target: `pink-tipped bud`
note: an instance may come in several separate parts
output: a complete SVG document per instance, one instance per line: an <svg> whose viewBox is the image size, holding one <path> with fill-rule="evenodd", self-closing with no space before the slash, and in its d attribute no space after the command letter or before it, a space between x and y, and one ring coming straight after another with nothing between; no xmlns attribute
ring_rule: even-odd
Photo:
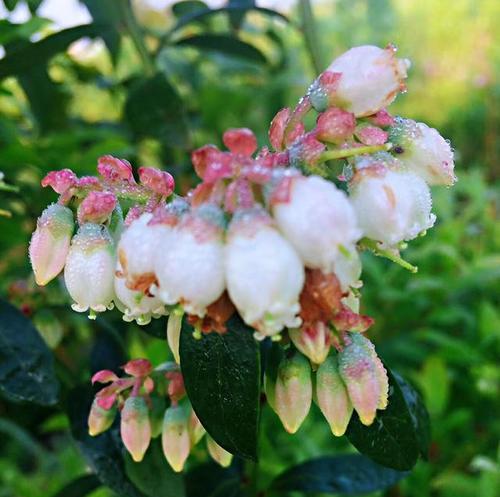
<svg viewBox="0 0 500 497"><path fill-rule="evenodd" d="M303 355L296 353L290 358L285 358L279 366L275 390L275 409L285 429L290 433L295 433L299 428L309 412L312 399L312 392L311 369L309 362Z"/></svg>
<svg viewBox="0 0 500 497"><path fill-rule="evenodd" d="M115 182L124 181L130 183L135 183L131 166L129 162L125 160L116 158L110 155L106 155L99 158L97 169L100 174L107 180L111 182Z"/></svg>
<svg viewBox="0 0 500 497"><path fill-rule="evenodd" d="M367 117L370 123L376 126L383 127L388 127L394 125L395 119L386 109L382 109L375 114Z"/></svg>
<svg viewBox="0 0 500 497"><path fill-rule="evenodd" d="M289 335L296 348L303 354L310 359L313 364L322 364L328 355L332 342L332 338L331 331L325 323L321 322L318 322L312 325L307 324L300 328L289 329Z"/></svg>
<svg viewBox="0 0 500 497"><path fill-rule="evenodd" d="M316 126L316 136L318 140L339 144L351 138L354 132L356 125L356 119L354 114L339 108L334 107L326 110L326 111L319 115Z"/></svg>
<svg viewBox="0 0 500 497"><path fill-rule="evenodd" d="M207 444L207 448L210 455L214 460L216 462L221 466L225 468L229 467L232 461L233 455L224 449L220 446L207 434L207 439L206 437Z"/></svg>
<svg viewBox="0 0 500 497"><path fill-rule="evenodd" d="M202 438L205 435L206 431L201 423L194 410L191 410L188 422L188 426L191 445L192 446L196 445Z"/></svg>
<svg viewBox="0 0 500 497"><path fill-rule="evenodd" d="M167 342L177 364L180 364L179 344L180 340L180 335L182 327L182 313L176 312L175 311L170 314L168 318L167 329Z"/></svg>
<svg viewBox="0 0 500 497"><path fill-rule="evenodd" d="M332 433L336 436L342 436L346 430L352 414L353 408L346 388L339 373L337 356L329 356L320 366L316 373L316 397L318 405L330 426Z"/></svg>
<svg viewBox="0 0 500 497"><path fill-rule="evenodd" d="M253 132L247 128L234 128L226 131L223 135L223 144L229 149L231 153L244 155L249 157L257 150L257 141Z"/></svg>
<svg viewBox="0 0 500 497"><path fill-rule="evenodd" d="M292 113L290 108L283 108L276 114L271 123L269 130L269 140L275 151L282 151L284 147L294 142L300 135L304 134L304 125L300 121L295 124L292 129L289 129L285 138L285 132Z"/></svg>
<svg viewBox="0 0 500 497"><path fill-rule="evenodd" d="M96 436L104 432L112 425L117 413L117 409L115 405L112 405L109 409L105 409L98 404L96 400L92 404L88 419L88 431L91 436Z"/></svg>
<svg viewBox="0 0 500 497"><path fill-rule="evenodd" d="M191 443L189 434L188 423L189 412L184 407L178 406L171 406L165 411L162 434L162 445L164 454L167 461L175 472L181 472L190 453Z"/></svg>
<svg viewBox="0 0 500 497"><path fill-rule="evenodd" d="M144 359L140 358L141 359L134 359L127 362L123 367L124 371L128 374L134 377L144 377L148 375L152 372L153 368L151 363L148 359Z"/></svg>
<svg viewBox="0 0 500 497"><path fill-rule="evenodd" d="M64 267L69 250L71 238L74 228L74 223L72 211L70 209L59 204L52 204L44 210L37 222L37 227L32 236L29 248L29 253L30 259L37 284L43 286L47 284L61 272Z"/></svg>
<svg viewBox="0 0 500 497"><path fill-rule="evenodd" d="M66 193L69 189L77 184L78 179L74 172L69 169L62 169L64 170L53 171L49 172L41 181L41 186L44 187L50 186L56 193L61 194Z"/></svg>
<svg viewBox="0 0 500 497"><path fill-rule="evenodd" d="M314 166L319 162L321 154L325 151L326 148L324 144L319 141L313 133L308 133L297 139L289 148L289 155L290 165L293 167L299 167L303 165L310 166Z"/></svg>
<svg viewBox="0 0 500 497"><path fill-rule="evenodd" d="M385 403L381 399L386 395L382 384L378 367L374 358L373 352L367 345L364 337L356 333L350 335L350 342L339 354L339 371L349 394L350 399L354 408L357 412L362 423L368 426L372 424L375 418L377 408Z"/></svg>
<svg viewBox="0 0 500 497"><path fill-rule="evenodd" d="M147 403L143 397L132 396L127 399L121 412L121 438L126 448L135 462L140 462L143 458L146 451L149 446L151 438L151 428Z"/></svg>
<svg viewBox="0 0 500 497"><path fill-rule="evenodd" d="M230 153L222 152L213 145L207 145L193 151L191 158L194 168L198 176L207 183L213 183L219 179L228 178L232 176L234 172L233 165L233 159Z"/></svg>
<svg viewBox="0 0 500 497"><path fill-rule="evenodd" d="M100 224L105 222L109 218L116 206L117 200L114 193L110 192L91 191L83 201L78 208L77 216L79 224L83 224L89 222Z"/></svg>
<svg viewBox="0 0 500 497"><path fill-rule="evenodd" d="M341 75L337 86L330 97L330 104L334 104L353 113L358 117L371 115L388 106L405 87L404 83L409 65L409 60L395 58L395 47L389 46L384 49L374 46L366 45L352 48L333 61L327 70Z"/></svg>
<svg viewBox="0 0 500 497"><path fill-rule="evenodd" d="M381 145L387 142L388 136L388 132L376 126L363 124L356 127L355 136L359 139L361 143L368 146L377 145Z"/></svg>
<svg viewBox="0 0 500 497"><path fill-rule="evenodd" d="M138 170L141 183L155 193L163 197L167 197L173 193L175 186L175 182L173 177L170 173L155 168L147 167L142 167Z"/></svg>
<svg viewBox="0 0 500 497"><path fill-rule="evenodd" d="M107 383L116 381L119 379L117 375L112 371L108 370L100 370L93 375L91 379L92 384L99 383Z"/></svg>

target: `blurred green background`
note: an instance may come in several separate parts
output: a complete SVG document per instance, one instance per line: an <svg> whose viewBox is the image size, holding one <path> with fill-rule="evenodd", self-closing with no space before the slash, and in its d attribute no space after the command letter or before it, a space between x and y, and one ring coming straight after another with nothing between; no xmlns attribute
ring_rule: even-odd
<svg viewBox="0 0 500 497"><path fill-rule="evenodd" d="M56 356L58 372L66 389L87 380L92 370L121 364L124 358L148 354L153 361L164 361L165 343L110 314L97 325L69 311L57 281L42 290L35 288L27 261L27 244L38 214L56 196L40 189L40 179L51 169L70 167L79 174L94 174L97 157L107 153L129 159L133 164L162 166L175 174L179 192L185 192L194 182L188 151L207 142L218 144L226 127L251 127L264 145L270 120L281 107L294 104L315 76L315 67L325 67L334 57L353 45L395 43L401 55L412 60L407 93L400 96L390 111L431 124L454 143L458 183L453 189L437 188L433 193L437 224L426 237L411 243L404 256L420 268L416 276L369 254L364 255L364 310L377 319L371 333L385 362L406 375L421 390L431 415L433 431L429 461L420 461L411 475L386 496L493 497L500 495L500 309L500 226L497 219L499 198L500 60L500 3L496 0L342 0L313 2L315 25L304 23L303 3L275 1L261 4L286 15L286 20L271 11L243 10L254 2L211 2L210 7L224 9L201 16L202 2L133 1L133 12L123 0L71 2L50 0L6 1L0 4L0 42L4 56L0 61L0 167L6 183L20 188L18 192L0 191L0 208L12 217L0 217L0 293L31 317ZM0 497L47 497L88 470L69 434L67 416L56 408L34 408L0 401ZM261 465L264 481L297 461L348 449L345 441L333 440L316 410L296 436L286 435L271 412L265 410ZM162 334L161 325L157 323L149 332ZM91 496L111 495L99 488ZM192 460L206 458L201 449Z"/></svg>

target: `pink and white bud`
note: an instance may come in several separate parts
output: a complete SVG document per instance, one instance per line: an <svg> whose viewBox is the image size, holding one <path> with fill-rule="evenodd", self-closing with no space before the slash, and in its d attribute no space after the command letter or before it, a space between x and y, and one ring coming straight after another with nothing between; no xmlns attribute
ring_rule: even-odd
<svg viewBox="0 0 500 497"><path fill-rule="evenodd" d="M182 218L174 233L174 242L170 245L168 250L161 249L158 253L155 261L159 284L158 295L163 302L170 305L180 303L186 312L201 317L205 315L207 307L218 299L225 290L223 231L223 213L216 205L205 204L192 211Z"/></svg>
<svg viewBox="0 0 500 497"><path fill-rule="evenodd" d="M191 447L188 424L188 418L189 414L187 410L180 406L171 406L165 411L162 434L162 445L164 454L167 461L175 472L181 472L189 455Z"/></svg>
<svg viewBox="0 0 500 497"><path fill-rule="evenodd" d="M289 336L296 348L303 354L310 359L313 364L322 364L328 356L332 342L332 338L331 331L325 323L321 322L317 322L312 325L307 324L300 328L293 328L289 329Z"/></svg>
<svg viewBox="0 0 500 497"><path fill-rule="evenodd" d="M110 217L116 206L117 202L115 194L111 192L91 191L78 207L77 216L79 224L83 224L88 222L100 224L105 222Z"/></svg>
<svg viewBox="0 0 500 497"><path fill-rule="evenodd" d="M394 146L393 150L402 164L410 171L421 177L430 185L444 185L451 186L457 181L454 172L454 154L449 142L442 137L436 129L430 127L423 123L418 123L409 119L397 118L395 123L390 129L390 139Z"/></svg>
<svg viewBox="0 0 500 497"><path fill-rule="evenodd" d="M99 158L97 168L98 172L108 181L114 183L118 182L135 183L131 166L129 162L125 160L116 158L110 155L106 155Z"/></svg>
<svg viewBox="0 0 500 497"><path fill-rule="evenodd" d="M141 183L155 193L163 197L167 197L173 193L175 186L175 182L173 177L170 173L155 168L147 167L141 167L138 171Z"/></svg>
<svg viewBox="0 0 500 497"><path fill-rule="evenodd" d="M355 135L359 140L363 144L368 146L381 145L385 144L388 139L388 132L383 130L379 127L367 124L362 124L357 126L355 131Z"/></svg>
<svg viewBox="0 0 500 497"><path fill-rule="evenodd" d="M124 406L121 412L121 426L120 428L122 440L127 450L135 462L140 462L143 458L146 451L149 446L151 438L151 427L149 417L148 407L144 398L136 396L131 396L125 401Z"/></svg>
<svg viewBox="0 0 500 497"><path fill-rule="evenodd" d="M332 107L319 115L316 126L316 136L318 140L333 143L339 144L351 139L356 127L356 120L355 115L340 108Z"/></svg>
<svg viewBox="0 0 500 497"><path fill-rule="evenodd" d="M293 357L284 359L279 366L275 390L275 410L287 432L294 434L299 428L309 412L312 399L312 392L311 369L309 362L303 355L296 353Z"/></svg>
<svg viewBox="0 0 500 497"><path fill-rule="evenodd" d="M338 437L344 435L352 415L353 407L351 402L345 385L340 375L338 367L338 361L336 356L329 356L320 366L316 373L316 397L319 408L328 422L333 434Z"/></svg>
<svg viewBox="0 0 500 497"><path fill-rule="evenodd" d="M433 226L436 218L431 212L432 202L429 188L423 179L413 173L401 171L395 171L382 167L368 167L357 171L350 186L350 197L363 233L368 238L379 241L385 246L392 247L403 241L412 239Z"/></svg>
<svg viewBox="0 0 500 497"><path fill-rule="evenodd" d="M341 253L346 247L350 247L360 238L362 233L358 226L354 209L345 193L340 190L331 182L316 176L295 176L290 181L290 192L287 201L275 201L272 208L274 217L280 230L294 247L307 267L320 269L326 273L335 271L336 262L342 257Z"/></svg>
<svg viewBox="0 0 500 497"><path fill-rule="evenodd" d="M75 173L69 169L61 169L63 170L52 171L47 174L41 181L41 186L44 187L50 186L56 193L63 195L71 188L77 184L78 179Z"/></svg>
<svg viewBox="0 0 500 497"><path fill-rule="evenodd" d="M64 267L69 250L71 238L74 228L74 223L72 211L68 208L59 204L51 204L45 209L40 217L37 221L37 227L32 236L29 248L29 255L35 278L37 284L43 286L47 284L61 272Z"/></svg>
<svg viewBox="0 0 500 497"><path fill-rule="evenodd" d="M232 461L233 455L227 451L219 445L207 434L206 440L207 444L207 448L210 455L214 461L224 468L230 467Z"/></svg>
<svg viewBox="0 0 500 497"><path fill-rule="evenodd" d="M195 412L191 409L188 422L189 436L190 436L191 446L192 447L198 443L202 439L206 432Z"/></svg>
<svg viewBox="0 0 500 497"><path fill-rule="evenodd" d="M256 208L237 212L234 216L229 228L225 254L226 262L225 269L229 296L245 322L257 330L261 338L279 333L285 326L296 327L300 325L300 320L297 316L300 309L299 297L304 281L304 270L299 257L287 240L273 227L271 219L263 209Z"/></svg>
<svg viewBox="0 0 500 497"><path fill-rule="evenodd" d="M98 404L96 400L94 400L91 407L88 419L88 431L91 436L96 436L102 433L108 429L113 423L117 413L117 409L115 405L114 405L108 409L105 409Z"/></svg>
<svg viewBox="0 0 500 497"><path fill-rule="evenodd" d="M177 364L180 364L180 356L179 349L180 337L182 326L183 313L177 312L175 310L168 316L167 331L167 342Z"/></svg>
<svg viewBox="0 0 500 497"><path fill-rule="evenodd" d="M357 333L350 333L350 341L339 354L339 373L346 387L353 406L363 424L368 426L372 424L375 417L377 408L387 403L383 401L385 395L386 397L385 386L381 381L381 376L372 351L366 344L363 337Z"/></svg>
<svg viewBox="0 0 500 497"><path fill-rule="evenodd" d="M115 258L114 243L107 229L104 226L88 223L81 226L77 233L73 238L66 262L64 273L66 287L74 303L71 308L78 312L84 312L90 310L97 312L102 312L111 307L114 296L114 278Z"/></svg>
<svg viewBox="0 0 500 497"><path fill-rule="evenodd" d="M384 49L374 46L366 45L352 48L333 61L327 70L341 75L336 88L330 98L332 103L353 113L358 117L371 115L386 107L396 98L397 94L405 88L404 83L410 63L407 59L396 59L394 47L390 46Z"/></svg>

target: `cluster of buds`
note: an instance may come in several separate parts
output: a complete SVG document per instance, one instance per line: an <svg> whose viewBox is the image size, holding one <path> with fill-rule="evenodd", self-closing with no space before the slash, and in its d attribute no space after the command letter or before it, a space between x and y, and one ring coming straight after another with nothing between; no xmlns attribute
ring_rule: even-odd
<svg viewBox="0 0 500 497"><path fill-rule="evenodd" d="M88 428L90 436L96 436L111 428L119 411L120 413L120 434L125 447L134 461L139 462L143 459L152 438L160 437L165 458L174 471L178 472L182 471L192 448L204 437L205 431L186 397L182 375L175 363L165 363L154 369L148 359L133 359L122 367L127 377L118 377L113 371L101 370L92 377L92 383L107 383L108 385L98 391L93 401L88 420ZM225 468L230 465L232 456L207 435L206 442L208 452L215 461Z"/></svg>
<svg viewBox="0 0 500 497"><path fill-rule="evenodd" d="M64 277L75 311L103 312L115 304L126 320L146 324L153 318L169 314L168 343L177 362L182 315L195 327L197 338L208 332L225 333L228 318L237 311L258 340L291 341L296 352L290 368L274 393L278 414L286 419L300 391L302 412L284 423L293 432L307 413L311 388L299 389L309 361L318 374L317 399L335 434L343 432L353 407L366 425L373 421L376 409L383 409L387 402L387 376L370 343L362 335L374 321L359 312L361 266L360 251L368 249L411 270L417 270L399 255L406 242L423 234L435 224L429 185L452 185L455 180L452 148L437 132L424 124L391 115L386 108L404 88L408 61L397 58L394 47L361 46L353 48L334 61L314 82L295 108L280 109L269 127L270 147L258 148L256 137L249 129L230 129L222 135L225 151L209 144L192 152L192 164L201 182L183 197L175 195L172 175L153 168L139 168L137 182L130 163L107 155L98 160L98 177L77 178L69 169L49 173L41 185L50 186L60 195L58 203L49 206L40 218L29 248L36 281L44 286L64 269ZM318 112L314 128L306 130L305 115L312 111ZM332 405L344 405L341 418L331 415ZM340 351L337 359L332 358L333 349ZM340 163L342 171L331 172Z"/></svg>

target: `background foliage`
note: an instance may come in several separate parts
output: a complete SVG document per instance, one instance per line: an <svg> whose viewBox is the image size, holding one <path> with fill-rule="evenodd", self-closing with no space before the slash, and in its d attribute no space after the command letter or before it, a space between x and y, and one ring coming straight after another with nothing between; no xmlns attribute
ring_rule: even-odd
<svg viewBox="0 0 500 497"><path fill-rule="evenodd" d="M500 10L497 0L463 0L436 2L432 0L339 0L314 3L317 47L308 52L308 31L301 31L301 7L292 5L286 19L272 11L244 10L254 2L228 2L225 11L207 11L200 1L186 1L156 11L143 2L133 2L134 12L121 0L85 0L94 23L62 30L38 13L45 2L29 0L30 18L20 24L0 19L0 43L6 51L0 62L0 168L8 185L16 185L20 191L0 191L0 208L11 213L11 217L0 217L0 294L28 316L48 346L33 365L56 370L60 383L59 403L44 398L38 406L15 403L15 394L23 387L12 383L7 370L15 350L30 350L38 338L34 330L30 343L0 344L0 374L4 399L0 401L0 497L92 496L111 495L89 472L78 446L86 443L81 418L83 393L69 391L87 383L92 371L120 366L130 357L148 355L155 364L165 360L165 342L153 336L164 336L163 323L156 323L146 330L124 323L111 313L93 323L70 311L58 281L41 290L35 287L27 261L26 247L37 216L54 197L39 187L40 180L50 169L68 167L80 174L93 173L98 155L108 153L129 159L133 164L164 166L175 174L180 193L193 184L188 151L209 141L218 144L225 127L251 126L264 145L268 124L276 111L295 102L313 78L315 63L320 67L347 48L356 44L393 42L413 62L408 93L397 100L395 110L439 128L456 146L458 183L454 189L434 191L437 225L423 240L415 241L405 255L420 268L416 276L367 254L364 266L364 310L377 318L372 334L386 363L406 375L420 389L431 414L432 442L429 461L420 461L411 475L385 494L409 497L495 497L500 487L500 413L497 405L500 391L500 308L500 229L496 217L498 206L500 91L498 79L500 41L494 25ZM317 457L354 451L344 439L334 441L315 411L295 437L287 435L270 409L263 409L259 482L264 486L289 466ZM122 475L123 495L137 486L145 496L155 487L154 475L137 474L129 460L122 466L112 466L115 475ZM212 467L206 475L194 469L187 486L188 496L205 495L218 471ZM107 464L122 456L111 434L103 442ZM156 451L150 452L150 466L168 472ZM6 324L15 310L2 303L0 321ZM196 449L190 465L207 460L204 449ZM229 495L238 473L227 473L225 495ZM105 457L95 445L84 454L88 457ZM4 0L6 10L24 2ZM196 486L199 478L208 483L201 489Z"/></svg>

